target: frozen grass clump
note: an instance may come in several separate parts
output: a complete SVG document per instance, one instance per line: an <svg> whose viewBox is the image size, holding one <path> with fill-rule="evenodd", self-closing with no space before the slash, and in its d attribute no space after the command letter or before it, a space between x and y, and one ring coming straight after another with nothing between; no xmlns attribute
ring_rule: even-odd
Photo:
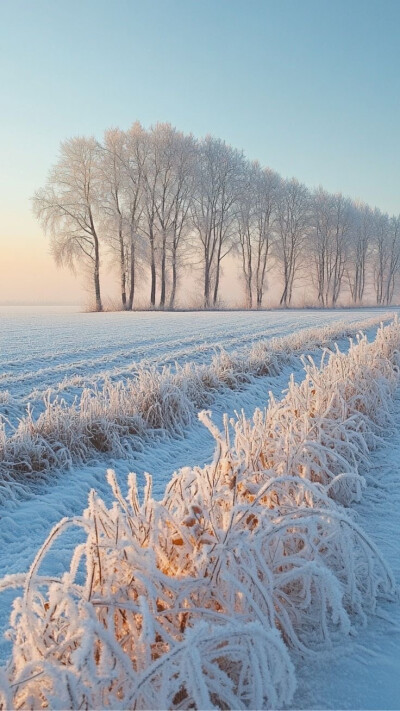
<svg viewBox="0 0 400 711"><path fill-rule="evenodd" d="M346 355L337 350L332 353L325 352L322 364L318 367L310 358L304 361L306 377L299 385L290 380L286 396L277 402L272 395L266 411L256 410L250 423L243 415L238 416L235 426L235 447L254 470L266 468L272 469L280 476L288 472L324 485L331 496L346 505L360 498L363 480L358 471L359 464L365 464L368 452L376 446L392 423L390 408L394 391L398 384L400 327L396 320L392 325L379 329L375 341L369 344L365 336L359 336Z"/></svg>
<svg viewBox="0 0 400 711"><path fill-rule="evenodd" d="M8 634L13 646L11 660L1 672L1 708L103 708L122 709L283 708L290 703L296 686L292 656L296 651L307 658L332 645L375 610L378 598L393 599L396 593L393 576L373 543L355 522L348 506L361 495L363 480L359 470L391 421L391 403L399 377L400 325L396 322L380 329L373 344L360 336L347 353L327 353L320 368L309 360L304 381L297 386L292 380L282 401L272 400L265 412L257 411L251 421L242 414L230 422L226 416L221 434L205 410L199 416L217 440L214 461L206 467L183 468L172 477L160 502L153 499L150 475L143 493L138 491L135 475L129 474L127 495L124 499L112 470L107 473L114 499L110 507L92 490L84 515L62 520L53 530L36 557L28 574L9 576L0 583L0 589L22 587L22 595L15 601ZM55 540L72 526L81 528L87 538L75 548L68 570L59 578L41 575L41 567Z"/></svg>

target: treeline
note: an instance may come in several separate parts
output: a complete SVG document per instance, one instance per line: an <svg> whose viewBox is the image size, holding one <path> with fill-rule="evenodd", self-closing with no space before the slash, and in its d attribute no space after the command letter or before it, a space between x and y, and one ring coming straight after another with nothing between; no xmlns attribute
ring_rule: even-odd
<svg viewBox="0 0 400 711"><path fill-rule="evenodd" d="M330 194L321 188L310 190L295 179L285 180L273 171L247 159L242 152L211 136L199 140L176 129L169 124L159 124L146 130L137 122L127 131L113 129L106 131L102 142L81 136L62 142L58 160L51 170L45 186L33 196L34 211L51 240L52 252L57 263L74 268L79 265L89 270L93 284L96 309L102 311L100 268L103 251L110 252L118 268L122 309L134 308L137 286L150 279L149 305L154 307L174 309L179 284L185 269L197 274L198 303L206 308L218 306L223 262L230 252L239 260L247 308L263 307L269 270L273 269L281 287L280 306L291 305L296 279L306 278L315 291L315 301L321 306L335 306L345 292L356 305L363 304L368 276L378 305L392 303L400 271L400 216L392 216L338 194Z"/></svg>

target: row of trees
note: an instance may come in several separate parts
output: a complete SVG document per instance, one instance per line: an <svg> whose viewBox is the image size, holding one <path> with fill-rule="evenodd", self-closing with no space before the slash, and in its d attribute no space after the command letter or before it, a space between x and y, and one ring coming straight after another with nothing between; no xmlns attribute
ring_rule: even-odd
<svg viewBox="0 0 400 711"><path fill-rule="evenodd" d="M271 269L281 285L280 305L290 306L296 280L307 277L315 290L316 302L322 306L334 306L345 290L356 305L363 302L368 276L373 286L377 304L391 303L400 271L400 216L393 217L337 194L333 195L320 188L312 192L295 179L285 180L273 171L247 160L242 152L211 136L198 140L177 130L169 124L159 124L147 130L137 122L127 131L115 129L106 131L103 142L83 137L73 138L62 143L59 158L50 173L45 187L37 192L33 199L34 212L51 239L52 251L57 263L74 268L80 264L89 269L93 280L96 309L102 310L100 266L103 249L109 251L118 267L122 309L133 309L138 281L150 279L150 307L174 308L178 285L184 271L190 269L200 272L201 302L206 308L218 305L223 261L230 252L239 258L248 308L261 307L267 286L267 276Z"/></svg>

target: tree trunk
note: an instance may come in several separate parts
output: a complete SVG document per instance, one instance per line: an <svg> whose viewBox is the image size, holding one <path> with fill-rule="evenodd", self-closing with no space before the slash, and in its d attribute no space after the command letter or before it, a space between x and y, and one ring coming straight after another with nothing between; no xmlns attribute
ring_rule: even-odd
<svg viewBox="0 0 400 711"><path fill-rule="evenodd" d="M289 282L288 267L286 263L286 259L285 257L284 272L284 288L281 296L280 303L281 306L287 307L288 289Z"/></svg>
<svg viewBox="0 0 400 711"><path fill-rule="evenodd" d="M164 230L163 232L162 246L161 269L161 283L160 304L160 308L165 308L166 292L166 235Z"/></svg>
<svg viewBox="0 0 400 711"><path fill-rule="evenodd" d="M96 303L96 311L100 312L103 310L101 298L100 283L100 268L99 245L97 235L94 239L95 253L94 276L95 297Z"/></svg>
<svg viewBox="0 0 400 711"><path fill-rule="evenodd" d="M176 255L174 250L172 261L172 286L170 298L169 303L169 308L172 309L174 308L174 304L176 295L177 281L177 272Z"/></svg>
<svg viewBox="0 0 400 711"><path fill-rule="evenodd" d="M122 307L125 311L127 307L126 282L126 272L125 257L125 253L122 233L120 229L119 237L120 241L120 268L121 290L121 295Z"/></svg>
<svg viewBox="0 0 400 711"><path fill-rule="evenodd" d="M218 295L220 276L221 251L221 246L222 248L221 241L219 244L216 263L216 274L214 287L213 304L214 308L217 305Z"/></svg>
<svg viewBox="0 0 400 711"><path fill-rule="evenodd" d="M216 275L214 288L213 301L213 306L216 307L218 298L219 283L220 275L220 264L218 260L216 270Z"/></svg>
<svg viewBox="0 0 400 711"><path fill-rule="evenodd" d="M155 258L154 237L152 236L150 237L151 257L151 291L150 302L152 307L155 307L156 291L156 269Z"/></svg>
<svg viewBox="0 0 400 711"><path fill-rule="evenodd" d="M269 247L267 244L263 255L262 252L262 247L263 246L259 245L258 252L257 266L256 273L256 293L257 309L262 308L262 303L264 292L265 277L268 255Z"/></svg>
<svg viewBox="0 0 400 711"><path fill-rule="evenodd" d="M208 249L205 249L204 270L204 300L203 302L204 308L208 308L210 304L209 305L210 289L210 265L209 260Z"/></svg>
<svg viewBox="0 0 400 711"><path fill-rule="evenodd" d="M100 285L99 270L97 266L95 266L94 273L94 279L95 295L96 307L96 311L101 312L103 309L102 305L100 289Z"/></svg>
<svg viewBox="0 0 400 711"><path fill-rule="evenodd" d="M208 267L207 265L205 269L204 290L204 308L208 308L209 306L209 295L210 287L209 272Z"/></svg>
<svg viewBox="0 0 400 711"><path fill-rule="evenodd" d="M127 307L128 311L133 309L134 296L135 288L135 246L133 238L131 239L130 258L130 284L129 297Z"/></svg>

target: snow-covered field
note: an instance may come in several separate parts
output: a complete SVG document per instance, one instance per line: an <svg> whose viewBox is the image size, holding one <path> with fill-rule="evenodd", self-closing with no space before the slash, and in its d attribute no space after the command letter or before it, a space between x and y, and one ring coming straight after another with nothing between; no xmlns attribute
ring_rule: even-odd
<svg viewBox="0 0 400 711"><path fill-rule="evenodd" d="M339 320L353 323L379 316L378 310L264 312L144 314L80 314L68 309L45 309L27 314L18 308L0 311L0 410L13 427L30 402L37 416L41 412L43 395L50 388L53 396L60 395L70 404L88 386L101 387L105 380L129 382L141 367L192 363L208 365L222 347L229 353L244 352L258 341L289 335L302 329L321 327ZM200 422L192 421L178 435L159 432L152 438L147 438L124 458L106 455L69 468L68 472L53 471L32 497L19 501L3 501L0 512L0 576L27 571L38 549L52 528L62 517L79 515L85 506L90 489L94 487L109 505L112 498L104 476L106 467L112 466L125 494L127 471L137 471L140 484L147 470L153 475L155 496L159 497L175 470L184 466L202 466L212 459L215 443L210 433ZM400 618L398 604L386 604L384 612L395 624L374 616L366 629L360 629L358 638L317 658L321 669L316 673L314 657L309 662L314 672L302 674L294 704L303 708L399 708L400 691L393 677L400 678ZM398 522L398 490L394 490L400 479L398 452L400 448L397 431L390 444L386 440L373 455L371 472L362 471L372 482L357 510L359 522L378 543L398 577L400 549L393 540ZM296 380L302 379L303 365L298 358L283 364L279 372L261 377L248 377L239 389L219 388L212 400L213 420L221 427L223 413L242 409L250 417L255 408L266 404L270 390L278 398L293 372ZM83 535L73 530L58 541L47 558L42 573L59 575ZM14 591L5 591L0 597L0 620L2 630L6 629ZM375 683L373 692L368 690L368 669L374 667ZM2 639L0 649L3 662L10 651L9 643ZM377 328L370 327L367 334L373 339ZM340 347L348 348L347 339L341 339ZM400 424L400 413L396 412L396 422Z"/></svg>
<svg viewBox="0 0 400 711"><path fill-rule="evenodd" d="M304 328L324 326L340 320L354 322L374 317L386 311L377 309L356 310L261 312L139 313L78 313L74 307L0 307L0 412L14 422L23 411L28 403L39 413L44 395L49 389L53 394L60 394L68 402L72 402L85 385L102 384L107 377L113 381L132 377L141 365L168 365L178 363L206 363L222 348L229 352L244 348L261 339L285 336Z"/></svg>

